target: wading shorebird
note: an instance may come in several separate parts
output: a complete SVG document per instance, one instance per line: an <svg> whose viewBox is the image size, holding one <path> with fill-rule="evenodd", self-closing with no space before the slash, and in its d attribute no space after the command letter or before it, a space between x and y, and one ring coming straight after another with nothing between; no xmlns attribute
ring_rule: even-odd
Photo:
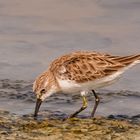
<svg viewBox="0 0 140 140"><path fill-rule="evenodd" d="M52 62L49 67L47 71L43 73L38 77L36 79L33 85L33 90L36 94L37 99L34 116L35 117L37 116L40 106L42 102L43 101L50 96L55 93L58 94L62 93L66 93L70 94L75 92L76 93L80 92L83 100L83 104L81 108L74 113L69 116L69 118L75 117L77 114L84 110L87 106L87 102L86 95L90 92L92 92L95 97L95 104L92 111L91 116L92 117L94 117L95 112L100 100L95 91L95 89L97 89L111 84L118 80L121 76L122 72L123 73L129 68L140 62L140 55L119 56L115 56L108 54L104 53L92 52L83 51L79 51L62 56Z"/></svg>

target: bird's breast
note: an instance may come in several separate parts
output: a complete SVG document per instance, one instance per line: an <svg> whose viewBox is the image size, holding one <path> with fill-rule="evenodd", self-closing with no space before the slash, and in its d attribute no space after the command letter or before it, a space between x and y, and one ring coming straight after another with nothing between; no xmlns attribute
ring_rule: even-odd
<svg viewBox="0 0 140 140"><path fill-rule="evenodd" d="M62 92L65 93L72 93L81 91L81 86L77 83L75 81L69 80L65 79L67 80L58 79L57 80Z"/></svg>

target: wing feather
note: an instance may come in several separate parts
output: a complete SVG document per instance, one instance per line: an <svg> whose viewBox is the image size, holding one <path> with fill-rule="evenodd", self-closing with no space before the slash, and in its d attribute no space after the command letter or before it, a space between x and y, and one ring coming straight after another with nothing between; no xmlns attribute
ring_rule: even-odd
<svg viewBox="0 0 140 140"><path fill-rule="evenodd" d="M74 80L77 82L84 83L82 82L89 81L101 78L112 74L120 69L124 67L124 65L119 62L112 59L117 57L112 57L109 55L97 53L93 52L94 53L87 53L83 52L85 53L74 53L70 55L64 56L62 60L62 57L58 60L62 63L58 63L60 64L57 68L56 73L59 78L64 79ZM64 70L62 74L62 68L66 70L65 71ZM64 59L66 60L63 60Z"/></svg>

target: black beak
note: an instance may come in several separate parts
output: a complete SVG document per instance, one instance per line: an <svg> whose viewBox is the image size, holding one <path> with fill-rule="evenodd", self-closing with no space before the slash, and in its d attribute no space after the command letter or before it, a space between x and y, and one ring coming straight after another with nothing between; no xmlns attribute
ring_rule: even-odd
<svg viewBox="0 0 140 140"><path fill-rule="evenodd" d="M41 105L42 101L41 99L37 99L35 108L34 117L37 117L39 109Z"/></svg>

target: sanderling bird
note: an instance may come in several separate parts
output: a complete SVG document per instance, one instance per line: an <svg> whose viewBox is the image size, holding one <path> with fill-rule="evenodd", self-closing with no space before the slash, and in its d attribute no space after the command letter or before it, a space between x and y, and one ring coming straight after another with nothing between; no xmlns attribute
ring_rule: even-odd
<svg viewBox="0 0 140 140"><path fill-rule="evenodd" d="M35 117L37 116L40 106L42 102L43 101L50 96L55 93L58 94L62 93L66 93L70 94L75 92L76 93L81 93L81 94L83 101L82 107L78 110L69 116L69 118L75 117L77 114L84 110L87 106L87 102L86 95L90 92L92 92L95 97L95 104L92 111L91 116L92 117L94 117L95 112L100 100L100 99L96 93L95 90L96 89L109 85L117 81L126 70L138 63L140 63L140 55L119 56L96 52L79 51L62 56L54 60L50 65L47 71L43 73L38 77L36 79L33 85L33 92L35 92L37 99L34 116Z"/></svg>

